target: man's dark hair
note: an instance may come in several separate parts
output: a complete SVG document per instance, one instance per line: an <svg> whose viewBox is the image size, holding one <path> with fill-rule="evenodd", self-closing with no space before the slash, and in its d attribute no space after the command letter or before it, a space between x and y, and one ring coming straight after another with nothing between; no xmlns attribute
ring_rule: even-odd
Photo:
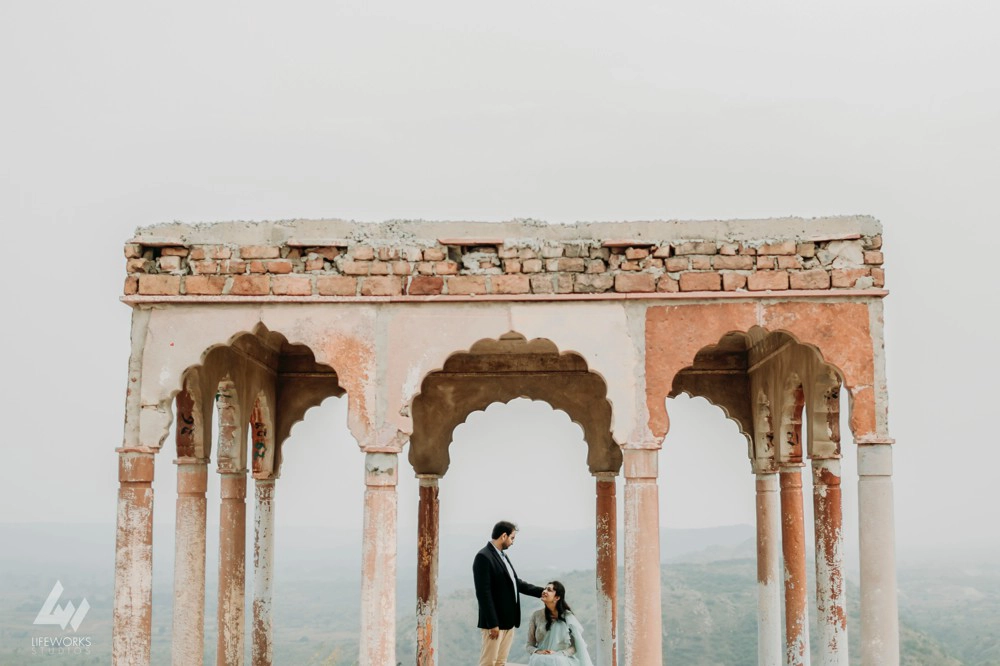
<svg viewBox="0 0 1000 666"><path fill-rule="evenodd" d="M517 527L514 523L507 521L500 521L494 526L491 538L495 540L504 534L512 534L517 531Z"/></svg>

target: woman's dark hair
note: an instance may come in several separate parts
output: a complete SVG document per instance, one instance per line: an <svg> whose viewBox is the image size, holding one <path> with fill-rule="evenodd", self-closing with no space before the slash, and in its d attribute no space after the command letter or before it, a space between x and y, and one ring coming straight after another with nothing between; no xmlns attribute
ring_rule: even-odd
<svg viewBox="0 0 1000 666"><path fill-rule="evenodd" d="M565 599L565 587L560 581L551 581L547 584L552 586L558 599L556 603L556 617L553 618L547 606L545 607L546 627L546 631L550 630L553 619L564 621L566 613L572 611Z"/></svg>
<svg viewBox="0 0 1000 666"><path fill-rule="evenodd" d="M507 521L500 521L494 525L491 538L495 540L504 534L512 534L518 530L514 523Z"/></svg>

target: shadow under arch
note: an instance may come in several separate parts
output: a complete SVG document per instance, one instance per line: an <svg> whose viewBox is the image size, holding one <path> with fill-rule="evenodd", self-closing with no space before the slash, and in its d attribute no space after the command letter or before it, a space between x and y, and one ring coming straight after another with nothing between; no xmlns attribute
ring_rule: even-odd
<svg viewBox="0 0 1000 666"><path fill-rule="evenodd" d="M565 412L582 430L588 447L587 464L591 473L618 472L622 464L622 452L611 433L612 406L607 397L607 385L602 377L589 369L585 359L573 352L561 352L552 341L541 338L529 340L517 332L509 332L496 339L479 340L467 351L455 353L448 357L441 369L427 374L412 404L413 432L410 438L409 461L417 474L444 476L450 464L449 450L455 428L464 422L472 412L483 411L494 403L509 403L518 397L547 403L554 409Z"/></svg>
<svg viewBox="0 0 1000 666"><path fill-rule="evenodd" d="M248 419L256 406L272 420L273 434L266 439L274 451L255 452L266 457L274 475L280 470L282 445L287 440L294 425L303 419L307 410L318 405L327 397L341 397L346 392L339 384L337 371L329 365L317 362L315 353L306 345L290 341L282 332L272 331L260 322L252 330L235 332L226 342L210 346L203 352L199 363L188 367L181 373L183 394L187 400L197 401L189 410L202 418L194 426L200 432L192 439L199 444L198 457L210 458L212 445L212 420L205 416L211 414L220 383L227 381L232 383L235 400Z"/></svg>
<svg viewBox="0 0 1000 666"><path fill-rule="evenodd" d="M756 325L747 331L731 331L723 335L717 343L703 347L696 353L692 363L682 369L675 375L668 399L683 394L703 398L722 409L727 418L734 421L747 441L751 459L774 455L779 448L777 440L766 450L755 451L754 434L762 432L759 422L762 398L768 405L768 417L775 418L794 406L785 404L796 397L786 389L790 376L801 385L806 405L818 404L822 394L831 392L831 383L843 383L843 372L824 358L821 350L810 344L802 343L792 334L784 330L770 331ZM778 424L771 423L765 430L776 438Z"/></svg>

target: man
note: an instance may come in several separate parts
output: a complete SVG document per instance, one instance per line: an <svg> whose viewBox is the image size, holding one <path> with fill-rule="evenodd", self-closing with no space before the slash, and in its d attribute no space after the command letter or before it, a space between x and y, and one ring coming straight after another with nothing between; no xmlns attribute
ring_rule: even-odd
<svg viewBox="0 0 1000 666"><path fill-rule="evenodd" d="M479 666L504 666L512 644L514 629L520 625L520 593L539 598L543 589L519 579L505 552L514 544L517 528L512 522L500 521L493 528L491 541L475 555L473 566L474 581L479 608L478 626L482 634L482 646Z"/></svg>

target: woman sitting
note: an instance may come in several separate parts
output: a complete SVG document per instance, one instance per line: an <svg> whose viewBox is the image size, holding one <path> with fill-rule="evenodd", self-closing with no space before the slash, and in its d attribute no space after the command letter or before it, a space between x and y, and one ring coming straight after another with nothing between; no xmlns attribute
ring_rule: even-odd
<svg viewBox="0 0 1000 666"><path fill-rule="evenodd" d="M530 655L529 666L593 666L584 641L582 627L565 600L565 588L559 581L552 581L542 590L541 597L544 607L531 615L529 624L526 650Z"/></svg>

